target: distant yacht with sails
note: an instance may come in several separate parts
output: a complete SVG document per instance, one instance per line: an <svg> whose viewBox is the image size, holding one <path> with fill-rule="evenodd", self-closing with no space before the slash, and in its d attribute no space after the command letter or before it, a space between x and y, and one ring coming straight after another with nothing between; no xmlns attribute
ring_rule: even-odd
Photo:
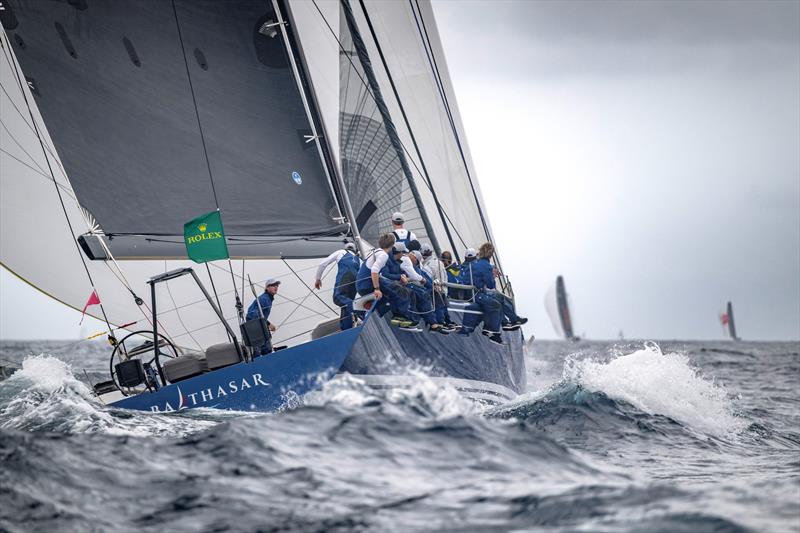
<svg viewBox="0 0 800 533"><path fill-rule="evenodd" d="M732 302L728 301L724 311L719 314L719 319L724 331L724 335L729 339L734 341L738 341L742 340L738 337L735 324Z"/></svg>
<svg viewBox="0 0 800 533"><path fill-rule="evenodd" d="M567 340L575 342L580 340L580 337L575 335L574 330L573 319L570 307L570 300L565 287L564 279L562 275L558 275L555 282L550 287L545 296L545 307L554 329L557 334Z"/></svg>
<svg viewBox="0 0 800 533"><path fill-rule="evenodd" d="M330 294L314 292L307 281L321 259L352 240L363 258L389 228L391 212L403 211L407 227L439 255L448 249L459 262L463 250L493 240L430 2L258 0L202 0L39 3L2 0L2 20L3 152L0 191L1 264L44 294L78 310L95 301L89 312L107 324L112 350L109 381L97 387L101 399L121 407L159 411L199 407L272 410L346 372L377 388L408 386L418 370L482 402L500 403L526 390L522 331L503 331L503 345L492 344L479 330L469 336L402 332L371 312L355 329L337 331L338 308L330 306ZM271 278L281 279L281 292L268 318L279 327L271 344L289 347L260 358L251 353L270 333L248 326L241 310L250 287ZM187 259L184 224L203 214L216 212L225 226L209 237L224 240L227 258L198 266ZM480 312L470 299L450 307L454 318ZM498 289L512 297L510 280L501 276Z"/></svg>

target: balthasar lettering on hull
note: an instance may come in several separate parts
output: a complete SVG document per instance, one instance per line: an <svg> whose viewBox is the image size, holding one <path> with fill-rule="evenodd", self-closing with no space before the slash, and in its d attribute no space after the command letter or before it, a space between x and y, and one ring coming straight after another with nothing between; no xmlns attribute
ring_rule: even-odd
<svg viewBox="0 0 800 533"><path fill-rule="evenodd" d="M225 386L221 385L217 385L189 393L183 393L179 387L177 387L177 401L173 403L168 401L162 406L153 404L150 408L152 412L172 412L204 404L222 397L226 397L254 387L269 387L270 383L263 381L261 373L254 373L249 379L246 377L229 381Z"/></svg>

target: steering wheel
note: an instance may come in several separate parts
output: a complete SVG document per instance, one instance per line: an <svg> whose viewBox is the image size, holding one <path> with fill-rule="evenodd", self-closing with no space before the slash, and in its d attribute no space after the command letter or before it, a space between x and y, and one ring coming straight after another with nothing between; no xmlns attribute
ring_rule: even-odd
<svg viewBox="0 0 800 533"><path fill-rule="evenodd" d="M155 361L155 349L157 344L165 343L159 347L160 355L170 358L174 358L179 356L178 350L172 342L160 332L158 335L158 343L154 343L144 335L152 337L152 330L139 330L130 333L118 341L111 355L109 366L109 371L113 381L119 391L125 396L142 393L148 386L146 382L139 386L133 387L124 387L120 385L116 372L116 364L122 361L121 355L141 348L141 351L130 357L126 357L125 360L134 359L141 359L145 369ZM150 346L147 346L137 341L137 345L129 348L125 346L125 342L137 335L140 335L145 338L145 343L150 342ZM151 356L149 360L146 360L146 356Z"/></svg>

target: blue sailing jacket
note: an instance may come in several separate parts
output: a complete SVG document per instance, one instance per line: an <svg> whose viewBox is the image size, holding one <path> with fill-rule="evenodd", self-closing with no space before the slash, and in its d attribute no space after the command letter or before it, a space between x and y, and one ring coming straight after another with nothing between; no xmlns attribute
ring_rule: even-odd
<svg viewBox="0 0 800 533"><path fill-rule="evenodd" d="M473 285L478 289L495 289L495 282L493 274L493 267L488 259L483 258L476 261L472 261L462 264L459 279L459 283L464 284L469 284Z"/></svg>
<svg viewBox="0 0 800 533"><path fill-rule="evenodd" d="M266 320L269 316L274 298L273 296L266 292L264 292L249 306L246 317L246 320L250 320L259 318L258 302L260 302L260 306L263 312L264 317Z"/></svg>
<svg viewBox="0 0 800 533"><path fill-rule="evenodd" d="M342 295L352 300L356 295L356 286L355 282L361 266L361 261L359 257L348 250L339 260L337 264L338 269L333 294L334 301Z"/></svg>

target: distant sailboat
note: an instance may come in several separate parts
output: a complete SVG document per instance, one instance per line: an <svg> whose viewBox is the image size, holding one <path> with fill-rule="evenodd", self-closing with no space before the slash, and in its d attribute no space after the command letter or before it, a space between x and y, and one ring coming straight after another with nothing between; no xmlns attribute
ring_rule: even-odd
<svg viewBox="0 0 800 533"><path fill-rule="evenodd" d="M554 283L548 291L545 297L545 306L554 328L557 334L567 340L576 341L580 340L580 337L575 336L573 326L568 296L565 287L563 276L559 275Z"/></svg>
<svg viewBox="0 0 800 533"><path fill-rule="evenodd" d="M720 321L723 327L726 336L735 341L740 341L741 339L737 336L734 318L732 303L728 300L726 310L720 314Z"/></svg>

